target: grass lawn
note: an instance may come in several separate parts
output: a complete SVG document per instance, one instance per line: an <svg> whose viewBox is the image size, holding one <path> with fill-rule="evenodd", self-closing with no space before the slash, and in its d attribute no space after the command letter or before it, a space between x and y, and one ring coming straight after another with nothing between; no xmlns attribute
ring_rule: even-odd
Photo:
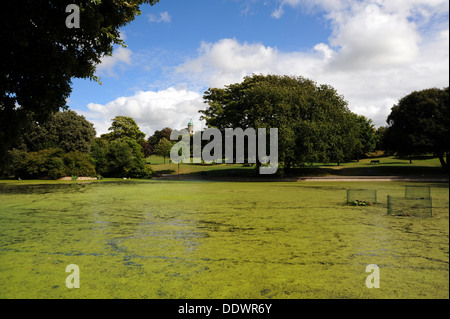
<svg viewBox="0 0 450 319"><path fill-rule="evenodd" d="M18 181L0 181L0 298L315 298L449 298L449 184L425 184L432 186L433 218L397 217L386 215L386 195L403 195L405 183L393 182L346 182L250 183L199 181L105 180L92 182ZM374 206L356 207L345 205L347 188L377 189L380 203ZM67 289L65 267L74 263L80 267L80 289ZM368 274L365 270L370 263L380 266L380 289L368 289L365 284Z"/></svg>
<svg viewBox="0 0 450 319"><path fill-rule="evenodd" d="M297 168L293 169L290 175L295 176L398 176L402 175L407 176L448 176L448 172L445 172L442 168L438 158L434 158L430 156L418 156L412 158L412 165L408 158L401 158L390 156L388 157L382 157L361 159L359 162L355 161L340 164L340 165L335 164L314 163L301 168ZM226 176L233 175L246 176L257 175L254 166L250 167L245 167L241 164L187 164L181 163L180 165L169 163L168 157L164 165L164 158L154 155L147 158L147 163L151 166L153 170L159 174L167 174L172 175L181 174L213 176ZM373 159L381 161L379 164L370 164Z"/></svg>

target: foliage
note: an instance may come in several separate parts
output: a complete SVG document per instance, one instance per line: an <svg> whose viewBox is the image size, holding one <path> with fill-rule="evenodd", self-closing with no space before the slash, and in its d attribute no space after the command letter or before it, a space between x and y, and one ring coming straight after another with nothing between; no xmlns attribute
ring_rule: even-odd
<svg viewBox="0 0 450 319"><path fill-rule="evenodd" d="M147 177L152 175L151 169L146 166L145 156L143 146L149 147L144 139L145 133L141 132L137 124L133 118L122 116L116 116L112 122L109 133L103 134L100 138L96 138L92 145L90 155L98 173L103 176L110 177Z"/></svg>
<svg viewBox="0 0 450 319"><path fill-rule="evenodd" d="M91 144L96 134L93 124L86 120L84 116L78 115L75 111L68 111L58 112L51 116L49 121L40 124L36 122L32 123L28 130L23 133L23 141L26 147L30 151L37 151L50 148L60 148L67 152L72 152L77 151L87 153L90 151Z"/></svg>
<svg viewBox="0 0 450 319"><path fill-rule="evenodd" d="M103 176L110 177L148 177L152 173L146 165L146 163L142 148L137 142L130 139L117 139L110 141L108 141L101 138L95 141L90 154L98 173Z"/></svg>
<svg viewBox="0 0 450 319"><path fill-rule="evenodd" d="M101 136L109 141L124 138L130 139L136 141L140 143L144 141L145 133L141 132L137 124L133 118L124 116L116 116L112 121L111 127L109 129L110 132Z"/></svg>
<svg viewBox="0 0 450 319"><path fill-rule="evenodd" d="M172 129L168 127L166 127L161 130L156 130L154 134L150 137L149 137L148 141L155 147L159 142L162 138L164 138L170 141L170 136L172 132Z"/></svg>
<svg viewBox="0 0 450 319"><path fill-rule="evenodd" d="M91 146L90 157L92 162L95 167L98 174L105 177L108 173L108 161L109 145L108 141L102 138L95 138Z"/></svg>
<svg viewBox="0 0 450 319"><path fill-rule="evenodd" d="M142 144L147 142L142 138L146 135L141 132L134 119L128 117L118 116L114 119L110 129L110 133L102 135L100 138L96 138L92 145L90 155L98 173L103 176L110 177L132 177L136 178L152 176L153 172L146 164L145 155L143 149Z"/></svg>
<svg viewBox="0 0 450 319"><path fill-rule="evenodd" d="M371 152L375 150L377 143L377 139L376 130L371 120L366 118L365 116L360 116L356 115L356 120L358 131L358 135L357 137L358 139L355 150L358 161L360 156Z"/></svg>
<svg viewBox="0 0 450 319"><path fill-rule="evenodd" d="M108 162L109 175L112 176L119 177L123 176L128 177L132 167L135 167L133 149L131 145L125 140L121 140L120 139L111 141L109 145Z"/></svg>
<svg viewBox="0 0 450 319"><path fill-rule="evenodd" d="M386 145L385 140L387 128L385 126L382 126L378 127L375 134L376 138L376 145L375 149L377 150L386 151Z"/></svg>
<svg viewBox="0 0 450 319"><path fill-rule="evenodd" d="M30 118L42 124L53 113L66 106L66 101L71 92L72 78L88 78L99 81L95 74L96 65L100 63L103 56L112 54L114 45L125 45L120 36L120 28L133 21L136 15L140 14L139 6L145 3L153 5L159 0L61 0L57 1L35 0L7 0L2 2L2 10L0 10L0 29L2 33L2 46L0 46L0 55L2 59L0 66L0 157L4 156L8 148L14 143L25 123ZM80 28L67 28L65 22L69 14L65 11L68 4L77 4L80 9Z"/></svg>
<svg viewBox="0 0 450 319"><path fill-rule="evenodd" d="M173 143L165 138L166 137L163 137L156 146L155 149L154 153L163 157L164 157L164 163L166 157L170 157L170 152L173 145Z"/></svg>
<svg viewBox="0 0 450 319"><path fill-rule="evenodd" d="M372 206L372 203L364 201L355 200L355 201L348 202L347 204L351 206Z"/></svg>
<svg viewBox="0 0 450 319"><path fill-rule="evenodd" d="M433 88L420 91L415 91L402 98L392 109L387 121L389 125L385 135L385 139L388 149L402 155L433 153L438 156L443 167L448 167L443 156L449 152L449 87L442 89Z"/></svg>
<svg viewBox="0 0 450 319"><path fill-rule="evenodd" d="M243 82L229 85L223 89L211 88L205 92L204 99L209 105L208 109L200 111L208 126L223 130L228 127L241 128L278 128L279 140L279 160L288 168L308 162L324 162L335 161L339 163L351 157L355 152L357 125L354 117L347 107L347 102L329 85L319 85L308 79L301 77L295 77L271 75L254 75L250 77L245 77Z"/></svg>
<svg viewBox="0 0 450 319"><path fill-rule="evenodd" d="M61 149L57 148L36 151L38 152L28 152L15 150L11 151L14 157L12 175L23 178L34 178L49 177L55 179L65 176L95 176L96 174L93 164L91 163L87 154L77 151L66 153Z"/></svg>
<svg viewBox="0 0 450 319"><path fill-rule="evenodd" d="M147 139L146 143L141 144L143 147L145 156L147 157L153 154L156 154L156 148L161 139L165 138L166 140L170 141L170 136L172 132L172 128L166 127L161 130L156 130L154 134ZM165 155L164 158L166 157Z"/></svg>
<svg viewBox="0 0 450 319"><path fill-rule="evenodd" d="M75 151L63 154L62 158L65 168L65 176L87 176L92 177L97 175L94 165L91 162L88 155L79 151Z"/></svg>
<svg viewBox="0 0 450 319"><path fill-rule="evenodd" d="M62 149L48 149L40 151L25 153L22 159L19 163L16 163L15 175L19 177L29 178L46 177L48 176L54 179L65 176L65 168L62 156L64 153Z"/></svg>

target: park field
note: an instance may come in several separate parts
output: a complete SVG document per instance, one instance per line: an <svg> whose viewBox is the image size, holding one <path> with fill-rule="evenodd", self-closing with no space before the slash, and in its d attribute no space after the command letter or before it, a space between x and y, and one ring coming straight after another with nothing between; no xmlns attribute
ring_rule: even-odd
<svg viewBox="0 0 450 319"><path fill-rule="evenodd" d="M383 156L379 157L364 158L359 161L344 162L339 165L335 163L312 163L299 168L294 168L289 174L292 176L400 176L417 176L440 177L448 177L448 172L442 169L439 159L431 156L418 156L412 157L411 161L406 157ZM212 177L235 176L246 177L259 174L255 170L255 166L245 166L241 164L196 164L182 163L178 166L177 164L170 163L168 158L153 155L147 158L147 163L157 174L168 175L199 175ZM378 164L372 164L372 160L379 160Z"/></svg>
<svg viewBox="0 0 450 319"><path fill-rule="evenodd" d="M389 298L449 298L449 183L420 184L431 187L433 202L433 216L426 218L392 216L387 214L386 195L404 196L406 182L267 182L254 183L240 182L137 180L106 180L92 182L28 181L0 181L0 298L242 298L268 299ZM372 206L353 207L346 204L346 190L356 188L377 189L379 203ZM66 288L66 267L70 264L78 265L80 273L80 289ZM380 288L366 288L367 265L377 265L380 270Z"/></svg>

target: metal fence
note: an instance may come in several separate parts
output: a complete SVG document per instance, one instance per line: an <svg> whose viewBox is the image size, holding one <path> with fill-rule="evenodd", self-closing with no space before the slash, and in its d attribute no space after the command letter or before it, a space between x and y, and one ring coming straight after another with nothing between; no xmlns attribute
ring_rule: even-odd
<svg viewBox="0 0 450 319"><path fill-rule="evenodd" d="M405 198L410 199L427 199L431 198L431 188L428 186L426 186L406 185L405 188Z"/></svg>
<svg viewBox="0 0 450 319"><path fill-rule="evenodd" d="M422 217L432 217L432 198L408 198L397 196L387 195L387 214L394 216Z"/></svg>

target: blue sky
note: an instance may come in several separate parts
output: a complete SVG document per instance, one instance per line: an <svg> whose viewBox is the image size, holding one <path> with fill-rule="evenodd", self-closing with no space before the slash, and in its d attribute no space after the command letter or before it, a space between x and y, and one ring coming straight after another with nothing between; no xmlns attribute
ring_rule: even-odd
<svg viewBox="0 0 450 319"><path fill-rule="evenodd" d="M254 73L300 75L335 87L348 102L350 110L371 118L377 126L384 124L391 107L404 95L414 90L448 86L449 64L448 0L388 0L359 1L333 0L162 0L154 6L142 5L142 14L121 31L128 48L117 48L111 57L105 57L97 68L97 75L101 77L102 85L88 80L75 79L68 105L95 125L98 135L106 132L114 115L132 116L147 135L162 127L182 128L192 117L198 128L205 123L200 123L198 110L206 107L202 100L202 94L209 87L220 87L241 81L244 76Z"/></svg>

